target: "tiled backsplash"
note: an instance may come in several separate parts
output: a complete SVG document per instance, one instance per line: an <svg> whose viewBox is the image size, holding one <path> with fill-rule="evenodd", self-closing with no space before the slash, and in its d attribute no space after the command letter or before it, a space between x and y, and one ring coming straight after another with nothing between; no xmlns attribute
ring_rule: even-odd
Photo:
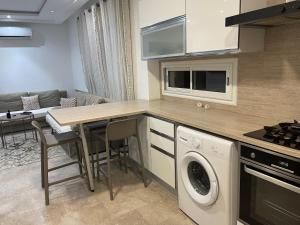
<svg viewBox="0 0 300 225"><path fill-rule="evenodd" d="M300 119L300 24L295 24L280 27L270 28L266 29L265 46L265 51L257 53L248 53L237 55L239 59L238 80L238 93L237 106L233 106L218 104L211 104L212 107L250 115L255 115L261 117L269 117L280 120ZM168 99L189 102L195 106L196 101L172 98L168 97Z"/></svg>

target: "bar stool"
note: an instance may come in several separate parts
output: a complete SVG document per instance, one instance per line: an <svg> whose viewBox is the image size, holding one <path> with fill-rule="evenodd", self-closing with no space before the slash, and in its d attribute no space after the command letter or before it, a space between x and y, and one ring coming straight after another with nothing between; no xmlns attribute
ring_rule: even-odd
<svg viewBox="0 0 300 225"><path fill-rule="evenodd" d="M44 189L45 193L45 204L49 206L49 188L50 186L85 176L87 171L86 164L82 164L82 158L85 163L84 155L82 152L82 145L80 137L73 131L60 134L44 134L40 125L37 121L32 121L32 126L35 127L39 134L41 142L41 184ZM68 163L57 166L49 169L48 166L48 152L52 147L59 146L65 144L71 144L75 144L78 157L78 160L73 161ZM55 170L63 168L67 166L73 165L74 164L79 164L79 170L80 174L78 175L69 177L49 183L48 177L48 173Z"/></svg>
<svg viewBox="0 0 300 225"><path fill-rule="evenodd" d="M97 164L98 170L107 178L110 195L110 200L113 200L113 192L111 172L111 162L118 160L120 161L120 157L112 158L112 151L121 151L117 148L113 148L111 144L112 142L116 142L122 140L126 143L129 137L136 137L138 145L138 149L140 161L140 165L142 174L142 179L145 187L146 187L146 183L144 167L143 155L141 147L141 143L138 131L138 124L136 118L130 118L128 119L124 119L116 121L109 122L107 125L105 134L99 135L98 136L101 140L105 142L106 153L106 157L107 173L106 173L101 169L99 164ZM125 167L126 172L127 170L128 149L125 149L129 147L125 143L125 147L123 144L123 150L122 154L123 154L122 160L124 161Z"/></svg>

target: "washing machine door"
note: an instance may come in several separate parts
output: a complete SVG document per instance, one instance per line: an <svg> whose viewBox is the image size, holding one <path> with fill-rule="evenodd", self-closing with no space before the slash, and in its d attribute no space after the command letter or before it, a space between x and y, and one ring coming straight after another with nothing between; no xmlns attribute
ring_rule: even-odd
<svg viewBox="0 0 300 225"><path fill-rule="evenodd" d="M187 192L193 200L197 203L202 206L208 206L213 204L217 200L218 194L218 183L217 178L213 169L209 162L199 153L195 152L187 152L184 156L181 162L180 171L181 169L181 178L185 188Z"/></svg>

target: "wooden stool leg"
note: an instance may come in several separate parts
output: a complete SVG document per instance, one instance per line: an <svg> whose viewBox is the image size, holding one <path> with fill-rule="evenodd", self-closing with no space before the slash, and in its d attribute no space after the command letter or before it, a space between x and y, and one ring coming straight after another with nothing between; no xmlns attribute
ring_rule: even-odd
<svg viewBox="0 0 300 225"><path fill-rule="evenodd" d="M113 193L112 186L111 169L111 161L110 152L110 148L107 137L106 138L106 153L107 157L106 155L107 161L107 174L108 182L108 186L110 193L110 200L113 200Z"/></svg>
<svg viewBox="0 0 300 225"><path fill-rule="evenodd" d="M44 183L45 199L45 204L48 205L49 205L49 188L48 171L48 150L46 146L45 145L43 149L44 153L44 160L43 158L44 162Z"/></svg>
<svg viewBox="0 0 300 225"><path fill-rule="evenodd" d="M136 136L138 144L138 148L140 160L141 169L142 171L141 170L142 174L142 179L144 183L144 187L147 187L145 176L145 172L144 165L143 155L142 151L140 138L139 135Z"/></svg>
<svg viewBox="0 0 300 225"><path fill-rule="evenodd" d="M81 154L80 153L78 141L75 142L77 157L78 157L78 161L82 163ZM79 171L82 176L83 173L82 168L80 163L79 165Z"/></svg>
<svg viewBox="0 0 300 225"><path fill-rule="evenodd" d="M44 146L42 142L41 144L41 185L43 189L44 187L45 180L44 175Z"/></svg>

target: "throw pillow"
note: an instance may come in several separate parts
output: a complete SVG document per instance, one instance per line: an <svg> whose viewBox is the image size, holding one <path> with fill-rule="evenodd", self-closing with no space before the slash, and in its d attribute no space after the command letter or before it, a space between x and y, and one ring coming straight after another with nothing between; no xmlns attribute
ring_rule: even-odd
<svg viewBox="0 0 300 225"><path fill-rule="evenodd" d="M77 102L77 100L74 96L74 98L61 98L60 103L62 108L64 108L75 107Z"/></svg>
<svg viewBox="0 0 300 225"><path fill-rule="evenodd" d="M94 105L104 103L105 101L102 97L94 95L89 95L86 99L86 105Z"/></svg>
<svg viewBox="0 0 300 225"><path fill-rule="evenodd" d="M35 96L25 97L21 96L23 97L21 97L23 105L23 110L26 111L40 109L40 107L38 95L33 95Z"/></svg>

